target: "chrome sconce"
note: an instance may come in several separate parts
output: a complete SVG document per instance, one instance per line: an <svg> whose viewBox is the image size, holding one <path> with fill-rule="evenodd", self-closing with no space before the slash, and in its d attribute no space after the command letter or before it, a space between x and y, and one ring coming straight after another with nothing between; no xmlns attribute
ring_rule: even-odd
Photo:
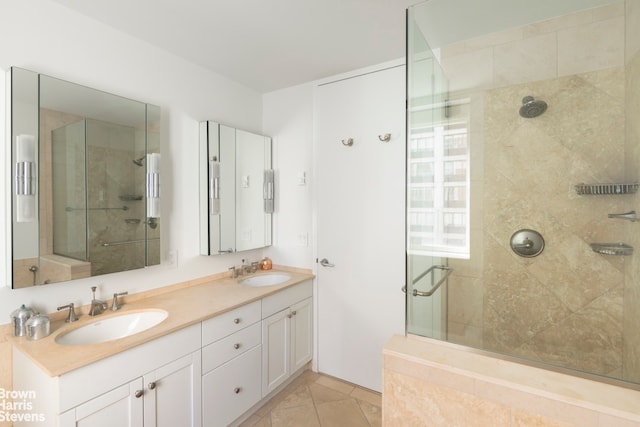
<svg viewBox="0 0 640 427"><path fill-rule="evenodd" d="M146 191L147 205L147 217L152 218L160 218L160 153L151 153L147 155Z"/></svg>
<svg viewBox="0 0 640 427"><path fill-rule="evenodd" d="M36 141L34 135L21 134L16 136L15 154L16 152L15 175L16 215L16 222L32 222L36 220Z"/></svg>
<svg viewBox="0 0 640 427"><path fill-rule="evenodd" d="M274 169L266 169L264 172L264 185L263 189L264 207L264 213L274 213Z"/></svg>
<svg viewBox="0 0 640 427"><path fill-rule="evenodd" d="M210 203L209 212L210 215L216 215L220 213L220 163L214 159L209 162L209 205Z"/></svg>

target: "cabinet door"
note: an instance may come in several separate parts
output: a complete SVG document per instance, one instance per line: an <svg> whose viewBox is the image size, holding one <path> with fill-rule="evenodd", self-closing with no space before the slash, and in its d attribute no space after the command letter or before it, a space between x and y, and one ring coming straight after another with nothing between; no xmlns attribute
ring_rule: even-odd
<svg viewBox="0 0 640 427"><path fill-rule="evenodd" d="M144 392L144 427L200 427L201 421L201 352L197 351L164 366L143 376Z"/></svg>
<svg viewBox="0 0 640 427"><path fill-rule="evenodd" d="M312 328L313 324L312 309L312 297L298 303L291 307L292 320L291 327L291 361L290 374L295 372L311 360L313 348L312 339Z"/></svg>
<svg viewBox="0 0 640 427"><path fill-rule="evenodd" d="M289 377L290 373L290 351L291 333L290 328L292 315L290 309L287 308L263 320L263 355L262 360L263 371L262 394L263 397L272 391Z"/></svg>
<svg viewBox="0 0 640 427"><path fill-rule="evenodd" d="M261 351L262 347L259 345L203 376L202 383L203 415L203 427L223 427L228 425L248 410L261 399Z"/></svg>
<svg viewBox="0 0 640 427"><path fill-rule="evenodd" d="M143 427L143 402L142 395L138 393L140 397L136 397L137 392L142 390L142 379L139 378L129 383L121 386L111 391L99 396L60 415L59 422L59 427L111 427L115 426L128 427Z"/></svg>

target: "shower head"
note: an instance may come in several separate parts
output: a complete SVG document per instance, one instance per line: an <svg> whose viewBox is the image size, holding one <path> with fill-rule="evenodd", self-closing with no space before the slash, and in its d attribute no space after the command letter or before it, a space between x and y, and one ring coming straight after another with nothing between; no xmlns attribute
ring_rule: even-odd
<svg viewBox="0 0 640 427"><path fill-rule="evenodd" d="M533 118L537 117L541 115L546 111L547 107L547 103L541 100L536 100L531 96L527 96L522 99L522 105L519 111L520 116L524 118Z"/></svg>
<svg viewBox="0 0 640 427"><path fill-rule="evenodd" d="M143 166L143 160L144 160L146 156L143 156L139 158L133 160L133 164L134 163L138 166Z"/></svg>

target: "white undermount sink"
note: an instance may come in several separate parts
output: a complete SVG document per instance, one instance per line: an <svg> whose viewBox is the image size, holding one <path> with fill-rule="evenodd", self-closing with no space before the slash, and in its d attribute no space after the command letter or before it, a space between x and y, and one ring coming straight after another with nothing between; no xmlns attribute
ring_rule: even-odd
<svg viewBox="0 0 640 427"><path fill-rule="evenodd" d="M99 319L83 326L58 336L55 340L58 344L65 345L84 345L101 343L126 337L146 330L158 324L168 317L168 311L154 309L118 315Z"/></svg>
<svg viewBox="0 0 640 427"><path fill-rule="evenodd" d="M239 283L244 286L257 287L277 285L285 282L291 279L290 275L283 273L273 273L269 274L264 274L251 277L240 280Z"/></svg>

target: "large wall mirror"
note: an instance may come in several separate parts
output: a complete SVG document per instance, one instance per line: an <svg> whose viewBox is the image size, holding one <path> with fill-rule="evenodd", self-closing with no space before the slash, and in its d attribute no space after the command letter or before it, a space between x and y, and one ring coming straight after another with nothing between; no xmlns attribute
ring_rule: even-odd
<svg viewBox="0 0 640 427"><path fill-rule="evenodd" d="M10 97L7 141L11 141L12 200L12 253L12 288L30 287L139 268L160 263L159 190L160 134L160 108L13 66L7 80L7 93Z"/></svg>
<svg viewBox="0 0 640 427"><path fill-rule="evenodd" d="M208 121L200 124L200 181L201 254L206 255L216 255L260 248L271 245L272 227L272 214L274 207L274 172L271 168L271 138Z"/></svg>

